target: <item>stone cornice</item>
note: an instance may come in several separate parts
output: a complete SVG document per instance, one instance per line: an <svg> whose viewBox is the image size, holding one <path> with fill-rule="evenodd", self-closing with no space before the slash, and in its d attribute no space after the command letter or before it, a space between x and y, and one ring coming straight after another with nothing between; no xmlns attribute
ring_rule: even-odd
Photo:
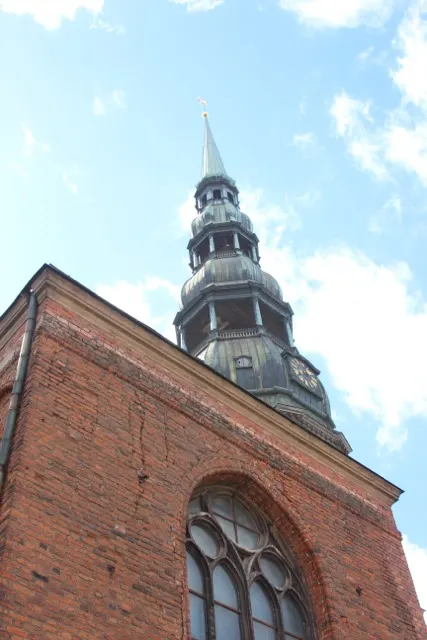
<svg viewBox="0 0 427 640"><path fill-rule="evenodd" d="M112 335L116 342L118 338L137 353L146 351L176 379L187 379L208 396L242 415L282 442L293 447L351 481L356 492L358 487L372 496L375 502L390 506L398 499L402 492L399 488L353 459L343 454L283 416L267 405L177 347L151 329L119 310L64 274L51 267L45 266L34 277L30 284L41 304L46 297L55 300ZM0 326L0 346L13 324L18 321L26 304L18 298L2 319Z"/></svg>

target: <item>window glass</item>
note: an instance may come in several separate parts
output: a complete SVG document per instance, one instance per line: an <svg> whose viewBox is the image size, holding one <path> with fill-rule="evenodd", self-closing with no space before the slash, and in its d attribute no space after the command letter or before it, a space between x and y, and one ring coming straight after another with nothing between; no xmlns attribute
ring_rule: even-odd
<svg viewBox="0 0 427 640"><path fill-rule="evenodd" d="M191 534L194 540L200 549L209 557L214 558L218 555L218 543L214 535L209 532L206 528L194 524L191 528Z"/></svg>
<svg viewBox="0 0 427 640"><path fill-rule="evenodd" d="M215 636L216 640L238 640L242 639L240 625L240 615L219 605L215 605L215 622L216 632Z"/></svg>
<svg viewBox="0 0 427 640"><path fill-rule="evenodd" d="M251 588L250 595L253 620L254 636L256 640L274 640L276 637L276 626L271 602L268 596L262 587L258 583L254 583Z"/></svg>
<svg viewBox="0 0 427 640"><path fill-rule="evenodd" d="M233 518L233 515L231 502L231 498L227 496L216 496L212 502L212 506L214 513L225 516L231 519Z"/></svg>
<svg viewBox="0 0 427 640"><path fill-rule="evenodd" d="M259 620L267 623L273 626L274 620L271 603L267 595L262 587L258 583L254 583L251 588L250 594L253 617Z"/></svg>
<svg viewBox="0 0 427 640"><path fill-rule="evenodd" d="M293 599L289 596L285 596L282 600L281 605L285 632L291 633L298 638L305 640L305 626L303 617L299 607ZM287 639L292 637L290 636L286 636Z"/></svg>
<svg viewBox="0 0 427 640"><path fill-rule="evenodd" d="M249 513L247 509L243 507L240 503L235 501L234 504L235 513L236 521L240 524L245 526L248 528L256 531L257 529L255 522L252 517Z"/></svg>
<svg viewBox="0 0 427 640"><path fill-rule="evenodd" d="M207 637L206 612L206 607L205 588L203 574L199 565L193 556L187 552L187 561L188 579L190 591L190 610L191 632L191 637L195 640L205 640Z"/></svg>
<svg viewBox="0 0 427 640"><path fill-rule="evenodd" d="M276 640L277 636L276 634L276 630L270 627L266 626L261 623L254 621L253 625L254 627L254 636L255 640Z"/></svg>
<svg viewBox="0 0 427 640"><path fill-rule="evenodd" d="M239 545L249 549L254 549L257 545L259 540L259 536L257 532L257 525L247 509L239 502L228 496L216 496L212 502L212 509L216 519L225 533L233 542L237 542Z"/></svg>
<svg viewBox="0 0 427 640"><path fill-rule="evenodd" d="M235 586L228 572L221 566L217 566L214 572L214 576L213 580L214 584L214 596L215 600L236 609L238 608L238 601Z"/></svg>
<svg viewBox="0 0 427 640"><path fill-rule="evenodd" d="M217 566L213 575L215 610L216 640L240 640L241 636L240 621L240 609L237 596L236 588L229 573L221 566Z"/></svg>
<svg viewBox="0 0 427 640"><path fill-rule="evenodd" d="M278 561L267 555L262 555L259 561L260 567L264 575L273 586L279 589L283 588L285 584L285 574Z"/></svg>
<svg viewBox="0 0 427 640"><path fill-rule="evenodd" d="M190 553L187 553L188 581L190 589L202 594L204 593L204 586L203 575L201 570L198 564L194 558Z"/></svg>
<svg viewBox="0 0 427 640"><path fill-rule="evenodd" d="M191 629L191 638L197 640L205 640L206 636L206 603L204 599L190 592L190 607Z"/></svg>
<svg viewBox="0 0 427 640"><path fill-rule="evenodd" d="M259 537L257 533L240 526L237 526L237 543L242 546L248 549L253 549L257 546Z"/></svg>
<svg viewBox="0 0 427 640"><path fill-rule="evenodd" d="M224 532L232 541L236 542L236 532L235 527L233 522L224 518L217 516L216 518L219 524Z"/></svg>

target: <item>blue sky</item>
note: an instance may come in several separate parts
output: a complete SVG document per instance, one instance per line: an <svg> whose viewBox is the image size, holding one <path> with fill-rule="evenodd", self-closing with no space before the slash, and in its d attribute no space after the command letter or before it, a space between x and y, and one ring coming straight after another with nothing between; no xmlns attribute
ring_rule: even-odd
<svg viewBox="0 0 427 640"><path fill-rule="evenodd" d="M427 608L427 527L425 450L427 446L427 251L427 0L133 0L0 0L0 59L4 61L0 89L0 203L2 234L0 308L5 309L40 264L50 262L171 338L171 324L178 305L180 286L189 275L186 248L189 222L193 216L191 197L200 172L202 133L198 95L208 99L211 124L226 167L241 188L242 209L251 216L261 241L262 267L276 276L295 312L295 336L298 348L322 370L322 378L330 393L336 423L353 445L354 457L407 490L394 510L422 605Z"/></svg>

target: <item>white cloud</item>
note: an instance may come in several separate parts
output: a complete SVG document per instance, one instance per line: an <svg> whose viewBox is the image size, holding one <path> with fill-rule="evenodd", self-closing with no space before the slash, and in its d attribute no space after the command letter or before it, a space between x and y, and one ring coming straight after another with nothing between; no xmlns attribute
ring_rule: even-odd
<svg viewBox="0 0 427 640"><path fill-rule="evenodd" d="M49 30L53 30L59 28L64 19L74 20L77 11L81 9L96 14L100 13L103 8L104 0L0 0L0 10L19 16L30 15L39 24Z"/></svg>
<svg viewBox="0 0 427 640"><path fill-rule="evenodd" d="M302 311L296 321L296 336L301 335L301 343L309 352L323 354L335 385L344 395L349 406L356 412L368 412L378 423L377 441L391 450L401 448L407 437L406 420L418 416L427 417L427 391L424 387L422 358L427 356L427 344L423 337L427 331L427 305L418 294L411 292L411 272L406 264L385 265L376 263L363 254L346 248L318 252L302 261L300 270L306 286L306 297L300 300ZM405 348L400 351L392 347L399 339L404 341Z"/></svg>
<svg viewBox="0 0 427 640"><path fill-rule="evenodd" d="M427 10L427 0L416 0L408 10L399 28L395 45L400 54L397 61L397 69L391 70L391 77L401 92L405 102L411 102L417 106L427 109L427 22L422 14Z"/></svg>
<svg viewBox="0 0 427 640"><path fill-rule="evenodd" d="M14 172L18 174L22 177L24 178L28 178L28 171L18 162L11 162L6 166Z"/></svg>
<svg viewBox="0 0 427 640"><path fill-rule="evenodd" d="M187 199L179 206L178 211L178 215L179 221L182 231L189 232L191 227L191 223L196 216L197 212L195 207L194 190L189 192Z"/></svg>
<svg viewBox="0 0 427 640"><path fill-rule="evenodd" d="M372 58L372 56L374 52L374 48L372 45L363 50L357 55L357 59L364 62Z"/></svg>
<svg viewBox="0 0 427 640"><path fill-rule="evenodd" d="M127 105L126 100L125 92L121 89L114 89L103 97L98 95L94 97L92 105L92 111L95 116L105 116L110 110L115 109L125 109Z"/></svg>
<svg viewBox="0 0 427 640"><path fill-rule="evenodd" d="M425 186L427 186L427 118L422 121L409 127L395 122L388 125L384 132L384 153L386 159L410 173L414 173Z"/></svg>
<svg viewBox="0 0 427 640"><path fill-rule="evenodd" d="M418 546L410 541L406 535L403 535L402 543L408 563L414 582L420 604L423 609L427 610L427 549ZM427 612L424 616L427 624Z"/></svg>
<svg viewBox="0 0 427 640"><path fill-rule="evenodd" d="M259 189L254 190L246 188L241 191L240 196L241 209L250 217L254 225L259 225L263 227L273 223L279 233L285 229L297 230L301 225L299 216L296 211L288 196L285 196L283 204L279 205L265 201L263 190Z"/></svg>
<svg viewBox="0 0 427 640"><path fill-rule="evenodd" d="M176 4L184 5L187 7L187 11L191 12L202 11L207 11L212 10L222 4L224 0L169 0Z"/></svg>
<svg viewBox="0 0 427 640"><path fill-rule="evenodd" d="M28 127L23 126L24 140L24 155L32 155L32 154L34 150L37 145L37 142L34 136L31 131Z"/></svg>
<svg viewBox="0 0 427 640"><path fill-rule="evenodd" d="M302 206L310 208L314 207L321 198L323 194L317 189L310 189L298 197L297 195L295 199L297 206Z"/></svg>
<svg viewBox="0 0 427 640"><path fill-rule="evenodd" d="M92 107L93 114L96 116L102 116L106 115L106 109L105 105L103 101L99 96L95 96Z"/></svg>
<svg viewBox="0 0 427 640"><path fill-rule="evenodd" d="M122 25L113 25L106 21L96 17L90 25L90 29L94 29L106 31L108 33L114 33L118 36L124 35L126 31L125 27Z"/></svg>
<svg viewBox="0 0 427 640"><path fill-rule="evenodd" d="M330 110L331 115L335 121L336 133L346 141L348 151L353 157L363 170L369 171L379 180L386 180L390 177L383 159L384 152L381 134L377 133L373 126L373 119L370 113L371 106L369 101L362 101L353 98L343 91L334 97Z"/></svg>
<svg viewBox="0 0 427 640"><path fill-rule="evenodd" d="M385 66L389 57L389 49L382 49L376 50L374 46L370 46L360 52L356 57L359 62L366 63L383 67Z"/></svg>
<svg viewBox="0 0 427 640"><path fill-rule="evenodd" d="M316 135L312 132L303 132L305 133L294 134L293 139L293 144L298 147L302 149L306 149L315 145L316 139Z"/></svg>
<svg viewBox="0 0 427 640"><path fill-rule="evenodd" d="M396 0L279 0L279 5L282 9L293 12L300 21L312 27L321 28L357 27L361 25L365 25L377 27L382 25L389 18Z"/></svg>
<svg viewBox="0 0 427 640"><path fill-rule="evenodd" d="M77 196L78 194L78 188L76 183L71 180L69 175L67 172L63 172L62 177L63 182L65 186L73 195Z"/></svg>
<svg viewBox="0 0 427 640"><path fill-rule="evenodd" d="M415 174L423 184L427 186L427 32L427 24L424 13L427 9L427 0L415 0L408 10L398 30L395 46L398 52L397 67L390 71L390 75L401 94L402 106L390 114L385 127L384 136L385 156L389 162L396 164L408 172ZM405 107L411 104L416 108L415 112L409 112Z"/></svg>
<svg viewBox="0 0 427 640"><path fill-rule="evenodd" d="M175 330L172 324L173 317L178 309L180 292L180 286L175 285L168 281L155 276L147 276L142 282L132 283L122 280L109 285L103 284L96 286L96 293L127 313L161 333L170 340L176 342ZM156 305L154 301L154 296L165 295L166 311L163 315L157 315L152 311Z"/></svg>
<svg viewBox="0 0 427 640"><path fill-rule="evenodd" d="M399 104L384 115L382 122L376 123L371 116L370 103L351 97L344 91L334 97L330 112L335 121L338 135L345 140L348 150L362 168L370 172L378 179L382 180L388 177L391 168L399 168L417 177L423 185L427 187L427 73L427 23L423 15L427 8L427 0L414 0L399 26L394 44L397 55L396 67L389 70L389 75L402 96Z"/></svg>
<svg viewBox="0 0 427 640"><path fill-rule="evenodd" d="M367 138L353 139L348 147L351 154L364 170L370 171L378 180L386 180L390 177L384 164L379 160L379 156L381 149L380 145L376 142Z"/></svg>
<svg viewBox="0 0 427 640"><path fill-rule="evenodd" d="M396 193L387 200L379 212L372 216L369 221L369 231L375 234L379 234L383 233L386 227L390 226L390 223L401 223L402 219L402 202L400 198Z"/></svg>
<svg viewBox="0 0 427 640"><path fill-rule="evenodd" d="M120 89L114 89L111 95L113 101L118 107L122 108L126 108L126 100L124 91Z"/></svg>
<svg viewBox="0 0 427 640"><path fill-rule="evenodd" d="M410 173L414 174L427 187L427 117L423 116L417 123L413 123L407 113L402 109L397 109L389 113L384 123L377 125L370 114L370 103L350 97L347 92L343 91L334 97L330 112L335 121L337 134L345 141L348 151L363 169L370 172L379 180L386 180L390 178L389 168L399 167Z"/></svg>
<svg viewBox="0 0 427 640"><path fill-rule="evenodd" d="M427 388L424 382L424 362L427 357L427 303L414 288L410 268L403 262L388 265L377 263L364 254L345 246L328 248L310 255L299 255L283 240L286 224L278 223L281 207L265 204L262 199L262 192L242 193L242 210L250 214L262 244L262 268L278 278L286 298L295 310L295 335L297 347L316 362L316 354L324 358L334 385L341 393L351 410L358 414L363 426L363 415L371 416L377 426L377 442L388 450L400 449L407 437L407 420L416 417L427 418ZM405 346L403 350L394 346L402 341ZM283 220L288 220L286 210L282 210ZM399 208L397 201L387 206Z"/></svg>
<svg viewBox="0 0 427 640"><path fill-rule="evenodd" d="M50 151L50 145L44 142L37 140L31 130L26 125L22 125L22 129L24 137L24 143L22 153L23 156L27 158L31 157L37 152L43 152L45 153Z"/></svg>
<svg viewBox="0 0 427 640"><path fill-rule="evenodd" d="M335 119L337 133L341 136L347 135L352 137L360 133L364 126L364 121L373 122L370 113L370 103L351 98L345 91L343 91L335 96L332 105L330 109L330 113Z"/></svg>

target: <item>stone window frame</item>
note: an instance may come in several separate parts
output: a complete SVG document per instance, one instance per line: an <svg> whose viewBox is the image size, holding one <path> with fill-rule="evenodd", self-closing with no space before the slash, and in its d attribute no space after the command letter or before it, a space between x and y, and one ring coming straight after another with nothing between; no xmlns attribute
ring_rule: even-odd
<svg viewBox="0 0 427 640"><path fill-rule="evenodd" d="M253 584L259 585L270 603L274 621L275 640L315 640L316 636L309 598L294 558L284 544L273 531L273 527L265 516L240 492L228 486L216 485L205 488L194 493L189 503L186 533L187 554L191 555L203 577L203 596L205 604L205 640L228 640L223 636L217 636L215 628L215 606L220 601L214 596L213 581L213 574L216 567L221 566L226 570L236 589L240 616L240 640L255 640L253 622L258 620L252 615L250 591ZM225 497L231 500L231 505L240 504L250 515L256 525L258 536L257 544L252 548L246 547L233 540L226 534L219 521L213 505L213 499L219 497ZM304 635L295 635L285 628L280 604L288 597L299 611L304 622ZM278 588L271 583L263 572L259 563L262 557L272 560L281 568L285 577L282 587ZM203 550L192 535L191 528L196 525L209 533L217 542L217 551L214 558ZM197 636L192 636L190 631L190 639L198 640ZM237 521L234 517L234 528Z"/></svg>

